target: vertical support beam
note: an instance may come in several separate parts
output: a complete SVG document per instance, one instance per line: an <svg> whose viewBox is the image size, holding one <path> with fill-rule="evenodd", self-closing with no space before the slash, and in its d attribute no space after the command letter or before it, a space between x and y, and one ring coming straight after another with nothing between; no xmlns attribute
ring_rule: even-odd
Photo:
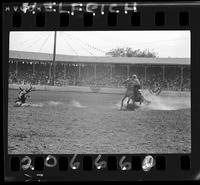
<svg viewBox="0 0 200 185"><path fill-rule="evenodd" d="M127 78L129 78L130 74L130 67L131 66L127 65Z"/></svg>
<svg viewBox="0 0 200 185"><path fill-rule="evenodd" d="M75 87L76 83L76 78L74 77L73 84Z"/></svg>
<svg viewBox="0 0 200 185"><path fill-rule="evenodd" d="M52 79L51 74L51 62L49 62L49 81L51 82Z"/></svg>
<svg viewBox="0 0 200 185"><path fill-rule="evenodd" d="M96 64L94 64L94 69L95 81L95 86L97 82L96 79L97 81L96 76Z"/></svg>
<svg viewBox="0 0 200 185"><path fill-rule="evenodd" d="M64 79L66 79L66 64L64 64Z"/></svg>
<svg viewBox="0 0 200 185"><path fill-rule="evenodd" d="M80 79L81 77L81 68L80 64L78 64L79 70L79 75L78 75Z"/></svg>
<svg viewBox="0 0 200 185"><path fill-rule="evenodd" d="M110 77L112 81L113 75L113 68L112 63L110 66L111 70L111 75L110 73L111 76Z"/></svg>
<svg viewBox="0 0 200 185"><path fill-rule="evenodd" d="M69 76L69 72L68 67L69 69L69 64L65 64L66 66L66 76L68 77Z"/></svg>
<svg viewBox="0 0 200 185"><path fill-rule="evenodd" d="M35 63L33 61L33 76L35 73Z"/></svg>
<svg viewBox="0 0 200 185"><path fill-rule="evenodd" d="M53 55L53 72L52 81L52 85L54 85L55 79L55 64L56 50L56 39L57 33L55 30L54 35L54 42Z"/></svg>
<svg viewBox="0 0 200 185"><path fill-rule="evenodd" d="M17 77L18 74L18 61L16 61L16 68L15 71Z"/></svg>
<svg viewBox="0 0 200 185"><path fill-rule="evenodd" d="M183 72L184 66L181 66L181 76L180 89L182 92L183 88L182 90L183 86Z"/></svg>
<svg viewBox="0 0 200 185"><path fill-rule="evenodd" d="M147 75L146 77L147 70L147 66L145 66L145 84L147 81Z"/></svg>
<svg viewBox="0 0 200 185"><path fill-rule="evenodd" d="M162 79L164 83L165 77L165 66L162 66L162 70L163 74Z"/></svg>

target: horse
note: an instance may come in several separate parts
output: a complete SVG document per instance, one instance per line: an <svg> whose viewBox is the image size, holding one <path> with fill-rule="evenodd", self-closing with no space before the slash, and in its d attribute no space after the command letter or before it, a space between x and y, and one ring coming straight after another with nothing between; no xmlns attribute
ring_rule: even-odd
<svg viewBox="0 0 200 185"><path fill-rule="evenodd" d="M133 89L134 85L132 81L130 80L128 80L123 83L125 84L126 82L126 87L127 89L125 95L122 99L121 104L121 111L123 107L123 104L124 100L128 97L127 105L128 103L129 105L130 100L133 99L134 94Z"/></svg>
<svg viewBox="0 0 200 185"><path fill-rule="evenodd" d="M143 103L147 105L151 103L150 101L145 99L141 92L141 88L140 85L135 85L134 87L133 83L128 82L127 85L127 90L125 95L122 100L121 105L121 111L123 107L123 103L126 97L127 98L128 97L127 106L128 107L126 108L135 109L136 105L134 104L137 102L139 102L141 106L142 102ZM131 99L132 101L132 102L130 105L129 103Z"/></svg>

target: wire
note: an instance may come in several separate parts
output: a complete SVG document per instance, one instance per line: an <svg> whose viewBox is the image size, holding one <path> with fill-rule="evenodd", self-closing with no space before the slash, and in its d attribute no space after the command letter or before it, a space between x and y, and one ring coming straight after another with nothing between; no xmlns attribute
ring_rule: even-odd
<svg viewBox="0 0 200 185"><path fill-rule="evenodd" d="M23 41L19 43L20 46L32 40L30 39ZM32 37L34 38L37 34L37 33Z"/></svg>
<svg viewBox="0 0 200 185"><path fill-rule="evenodd" d="M189 38L176 38L178 39L174 39L162 40L157 41L142 43L134 43L134 44L137 48L138 44L140 46L151 44L154 43L167 42L179 40L184 40ZM84 42L76 37L76 40L77 39L81 42L83 43L88 47L92 49L94 49L105 54L107 53L107 52L93 46L92 46L86 42ZM123 47L127 47L129 46L125 46ZM75 36L73 36L74 37L75 39Z"/></svg>
<svg viewBox="0 0 200 185"><path fill-rule="evenodd" d="M70 36L76 39L80 42L85 45L91 49L95 50L102 53L106 54L108 52L103 51L103 50L89 44L88 43L81 40L77 37L73 36Z"/></svg>
<svg viewBox="0 0 200 185"><path fill-rule="evenodd" d="M82 48L90 54L90 55L94 56L96 56L92 53L87 49L81 45L79 44L81 47ZM73 41L74 41L72 37L71 39L71 35L68 35L68 38ZM77 40L77 39L76 38L76 40Z"/></svg>
<svg viewBox="0 0 200 185"><path fill-rule="evenodd" d="M70 48L75 54L79 56L77 52L76 53L76 49L75 51L72 46L71 46L69 42L67 42L67 41L61 33L60 35L62 36L63 40ZM62 40L62 39L61 38L61 40Z"/></svg>
<svg viewBox="0 0 200 185"><path fill-rule="evenodd" d="M43 47L46 43L49 38L49 35L50 37L51 33L49 33L44 41L41 46L39 50L40 51L41 51Z"/></svg>
<svg viewBox="0 0 200 185"><path fill-rule="evenodd" d="M26 48L30 48L36 44L43 36L42 34L40 37L36 38L36 40L31 44Z"/></svg>

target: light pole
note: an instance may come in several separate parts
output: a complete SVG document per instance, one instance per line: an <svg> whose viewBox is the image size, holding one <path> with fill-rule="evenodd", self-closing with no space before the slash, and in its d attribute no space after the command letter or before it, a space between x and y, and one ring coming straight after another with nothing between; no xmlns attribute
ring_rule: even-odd
<svg viewBox="0 0 200 185"><path fill-rule="evenodd" d="M52 84L54 87L55 77L55 64L56 50L56 41L57 33L55 30L54 35L54 42L53 55L53 71L52 80Z"/></svg>

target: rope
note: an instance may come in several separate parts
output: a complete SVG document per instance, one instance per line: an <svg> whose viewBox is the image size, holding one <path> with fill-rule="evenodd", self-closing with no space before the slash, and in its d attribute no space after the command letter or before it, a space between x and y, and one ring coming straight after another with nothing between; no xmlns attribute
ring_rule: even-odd
<svg viewBox="0 0 200 185"><path fill-rule="evenodd" d="M102 53L106 54L108 52L106 52L101 49L91 45L86 42L85 42L81 40L77 37L73 36L69 35L74 38L80 42L84 45L90 48L91 49L95 50Z"/></svg>
<svg viewBox="0 0 200 185"><path fill-rule="evenodd" d="M83 49L89 53L90 55L95 56L95 55L85 48L79 44L81 47ZM73 41L75 41L70 37L72 36L68 36L69 39ZM77 40L77 39L76 38L76 40Z"/></svg>
<svg viewBox="0 0 200 185"><path fill-rule="evenodd" d="M31 44L26 48L30 48L36 44L43 36L42 34L39 38L35 38L37 39Z"/></svg>
<svg viewBox="0 0 200 185"><path fill-rule="evenodd" d="M31 41L31 39L30 39L23 41L18 44L21 46L26 43ZM36 33L33 38L38 35L37 34L37 33Z"/></svg>
<svg viewBox="0 0 200 185"><path fill-rule="evenodd" d="M51 32L46 38L42 44L39 50L40 51L41 51L44 45L45 45L51 34Z"/></svg>
<svg viewBox="0 0 200 185"><path fill-rule="evenodd" d="M69 42L67 42L67 41L64 37L64 35L63 37L61 33L61 35L64 41L70 48L75 54L79 56L77 52L76 53L76 49L75 51ZM61 38L61 40L62 40L62 39Z"/></svg>

